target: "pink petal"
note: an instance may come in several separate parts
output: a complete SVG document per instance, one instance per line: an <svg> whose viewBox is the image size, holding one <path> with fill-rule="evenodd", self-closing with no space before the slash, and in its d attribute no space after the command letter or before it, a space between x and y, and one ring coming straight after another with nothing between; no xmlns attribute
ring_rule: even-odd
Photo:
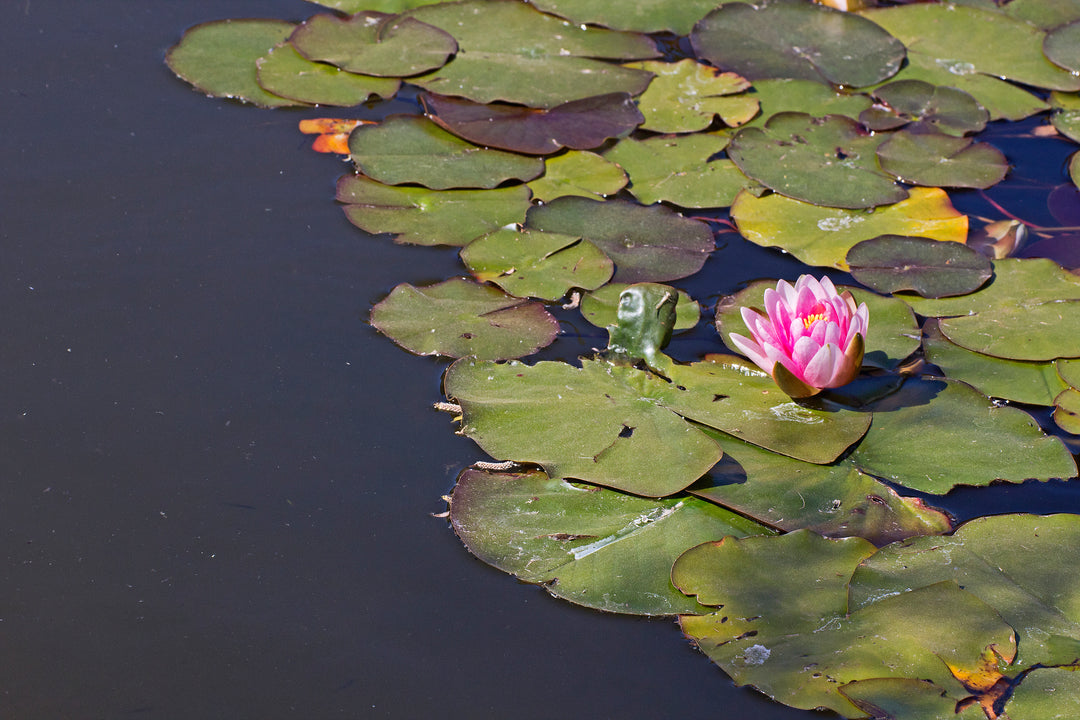
<svg viewBox="0 0 1080 720"><path fill-rule="evenodd" d="M771 373L773 364L768 358L759 345L739 334L731 333L729 339L735 347L754 363L767 372Z"/></svg>
<svg viewBox="0 0 1080 720"><path fill-rule="evenodd" d="M796 373L801 379L805 379L804 375L805 369L818 353L821 346L808 337L803 337L798 340L792 350L791 355L793 361L795 365L800 371Z"/></svg>
<svg viewBox="0 0 1080 720"><path fill-rule="evenodd" d="M805 367L803 379L808 384L814 387L823 388L828 387L830 382L836 375L844 360L843 354L837 346L831 344L821 347Z"/></svg>

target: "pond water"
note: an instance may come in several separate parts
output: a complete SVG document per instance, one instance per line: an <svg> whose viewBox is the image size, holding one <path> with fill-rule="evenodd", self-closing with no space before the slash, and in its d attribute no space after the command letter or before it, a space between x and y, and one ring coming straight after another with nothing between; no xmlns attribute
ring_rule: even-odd
<svg viewBox="0 0 1080 720"><path fill-rule="evenodd" d="M458 472L484 454L454 433L448 417L432 411L443 363L406 354L366 325L367 309L400 281L426 283L461 273L456 251L406 247L364 237L334 205L333 183L349 166L311 151L296 122L323 112L260 111L196 94L163 66L163 52L192 24L227 17L303 19L314 7L299 0L11 0L0 7L4 132L0 140L0 318L0 481L5 552L0 597L0 716L14 718L423 718L716 718L775 720L811 717L734 686L666 620L649 621L582 610L486 566L468 554L438 514ZM956 493L938 504L963 517L1006 511L1080 511L1080 494L1060 482L1034 488L999 487ZM733 241L686 288L706 302L747 278L794 276L796 262ZM1001 143L1025 176L1059 170L1064 153ZM672 344L675 357L699 355L715 335L706 327ZM593 332L550 351L572 356L604 341ZM977 212L975 195L955 200L962 211ZM1038 213L1045 195L1011 210Z"/></svg>

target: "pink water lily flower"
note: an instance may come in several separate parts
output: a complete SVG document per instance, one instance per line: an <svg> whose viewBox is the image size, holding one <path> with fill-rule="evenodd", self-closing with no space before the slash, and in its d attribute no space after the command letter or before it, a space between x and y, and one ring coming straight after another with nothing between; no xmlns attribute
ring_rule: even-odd
<svg viewBox="0 0 1080 720"><path fill-rule="evenodd" d="M839 387L851 381L859 372L864 352L864 343L868 325L868 310L865 302L857 306L850 292L839 293L827 277L819 280L809 275L802 275L793 286L781 279L775 290L767 289L763 298L767 316L754 309L742 308L742 317L753 339L732 333L729 337L738 350L773 377L782 390L792 397L810 397L823 389Z"/></svg>

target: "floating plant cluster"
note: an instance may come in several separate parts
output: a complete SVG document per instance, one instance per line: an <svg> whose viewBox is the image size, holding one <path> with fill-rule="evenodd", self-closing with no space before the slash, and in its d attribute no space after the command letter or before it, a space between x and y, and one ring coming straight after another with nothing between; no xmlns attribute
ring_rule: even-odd
<svg viewBox="0 0 1080 720"><path fill-rule="evenodd" d="M1080 0L907 2L846 13L805 0L461 0L319 0L330 9L297 24L272 19L216 21L191 28L167 55L168 66L198 90L266 107L358 106L359 118L305 119L319 150L347 153L355 169L338 182L337 199L354 225L405 244L458 246L466 275L423 287L402 283L372 309L370 323L409 352L453 358L442 384L461 431L497 461L463 470L450 498L449 521L471 552L491 564L577 604L612 612L677 616L683 632L735 680L795 708L827 708L849 718L1048 718L1080 715L1080 574L1066 564L1080 552L1080 515L1000 515L954 526L949 516L908 493L943 495L958 486L1074 478L1078 467L1062 437L1080 432L1080 276L1066 233L1002 218L979 227L951 204L949 189L989 189L1010 172L1003 153L976 137L990 123L1047 115L1043 131L1080 143ZM777 307L777 280L755 282L715 305L716 351L687 364L664 354L671 333L701 323L701 305L670 284L700 272L725 227L758 245L779 248L809 266L850 273L858 285L834 288L803 279L840 303L798 315L809 338L815 322L836 321L822 353L789 366L762 348ZM564 303L609 332L608 350L572 363L520 361L557 340L561 326L548 307ZM1056 432L1048 436L1027 409L1052 408ZM379 111L392 98L415 102L407 115ZM1067 194L1080 184L1080 154L1072 153Z"/></svg>

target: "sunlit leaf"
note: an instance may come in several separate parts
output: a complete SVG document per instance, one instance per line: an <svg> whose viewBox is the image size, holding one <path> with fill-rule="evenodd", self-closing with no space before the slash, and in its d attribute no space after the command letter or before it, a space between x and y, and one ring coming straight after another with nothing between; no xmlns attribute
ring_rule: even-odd
<svg viewBox="0 0 1080 720"><path fill-rule="evenodd" d="M542 584L553 595L598 610L643 615L690 614L710 611L671 586L670 571L673 563L684 550L715 538L771 533L768 529L716 505L691 497L645 499L606 489L569 484L540 472L496 473L469 468L459 475L450 503L450 520L454 529L470 551L484 561L527 582Z"/></svg>
<svg viewBox="0 0 1080 720"><path fill-rule="evenodd" d="M359 171L377 181L391 185L415 183L434 189L465 188L492 188L509 179L530 180L543 173L543 159L479 147L447 132L428 119L409 115L394 115L379 124L358 127L350 136L349 145L352 159Z"/></svg>
<svg viewBox="0 0 1080 720"><path fill-rule="evenodd" d="M940 241L927 238L892 235L882 235L875 238L859 242L847 252L846 261L853 276L861 283L879 292L888 294L902 290L911 290L924 297L939 297L968 294L982 286L992 275L992 265L988 259L961 243Z"/></svg>
<svg viewBox="0 0 1080 720"><path fill-rule="evenodd" d="M1073 667L1056 667L1052 668L1038 668L1025 675L1022 682L1014 689L1005 706L1010 718L1029 720L1068 720L1080 716L1080 673Z"/></svg>
<svg viewBox="0 0 1080 720"><path fill-rule="evenodd" d="M1057 65L1074 73L1080 73L1080 20L1052 29L1046 36L1043 43L1043 50L1047 58Z"/></svg>
<svg viewBox="0 0 1080 720"><path fill-rule="evenodd" d="M894 133L877 148L877 157L883 170L906 183L936 187L941 186L985 189L1001 181L1009 170L1008 162L1001 152L987 143L975 143L969 138L956 137L936 132L916 132L902 130Z"/></svg>
<svg viewBox="0 0 1080 720"><path fill-rule="evenodd" d="M178 43L167 51L165 59L171 70L193 86L211 96L237 99L263 107L277 107L304 104L266 92L258 83L256 76L256 60L286 39L295 27L292 23L270 19L245 19L208 22L189 28Z"/></svg>
<svg viewBox="0 0 1080 720"><path fill-rule="evenodd" d="M632 3L627 3L622 0L532 0L533 4L543 11L564 17L577 23L588 23L615 29L648 32L670 31L678 35L688 35L696 22L716 6L718 0L636 0Z"/></svg>
<svg viewBox="0 0 1080 720"><path fill-rule="evenodd" d="M277 95L306 103L322 105L350 107L364 102L374 96L389 98L395 94L400 86L400 81L394 78L379 78L347 72L332 65L310 61L302 56L287 42L256 61L258 83L265 89Z"/></svg>
<svg viewBox="0 0 1080 720"><path fill-rule="evenodd" d="M586 151L570 151L544 159L545 170L543 175L527 184L536 200L547 204L556 198L571 195L599 199L615 194L627 184L628 180L626 173L617 165L592 152Z"/></svg>
<svg viewBox="0 0 1080 720"><path fill-rule="evenodd" d="M626 171L631 183L629 190L641 203L650 204L665 201L685 208L716 208L729 206L741 189L752 183L729 159L717 157L728 144L730 135L726 133L698 133L685 136L658 136L640 140L626 138L604 153L604 158L616 163Z"/></svg>
<svg viewBox="0 0 1080 720"><path fill-rule="evenodd" d="M853 87L861 87L881 82L896 73L905 55L905 46L879 27L854 14L844 13L811 3L769 3L758 6L741 3L726 3L712 12L696 25L690 37L696 53L716 66L731 70L752 80L767 78L794 78Z"/></svg>
<svg viewBox="0 0 1080 720"><path fill-rule="evenodd" d="M817 465L796 460L723 435L716 437L725 450L725 456L704 479L690 488L693 493L784 531L807 529L828 537L862 537L879 546L912 536L943 533L952 529L948 517L942 512L926 506L920 500L902 497L883 483L857 470L846 462L829 465Z"/></svg>
<svg viewBox="0 0 1080 720"><path fill-rule="evenodd" d="M542 13L525 3L467 0L418 8L408 15L447 31L456 39L460 51L449 63L435 72L412 78L411 82L435 93L463 97L482 103L500 100L540 108L549 108L571 101L613 92L623 92L636 95L643 91L652 77L650 73L607 63L603 59L643 59L657 56L655 44L644 35L620 32L573 23Z"/></svg>
<svg viewBox="0 0 1080 720"><path fill-rule="evenodd" d="M902 390L874 406L874 419L869 432L849 457L855 466L865 472L917 491L941 494L958 485L987 485L996 480L1019 482L1029 479L1071 478L1076 475L1075 460L1058 438L1045 436L1029 413L1014 408L997 406L985 396L964 384L950 381L909 379Z"/></svg>
<svg viewBox="0 0 1080 720"><path fill-rule="evenodd" d="M626 135L644 119L627 93L611 93L565 103L547 110L498 103L480 104L463 99L431 95L424 96L423 101L429 117L443 128L460 137L480 145L531 154L550 154L563 148L586 149L597 147L609 139Z"/></svg>
<svg viewBox="0 0 1080 720"><path fill-rule="evenodd" d="M617 309L621 292L629 285L625 283L609 283L587 294L581 299L580 312L587 321L598 327L605 327L615 324L617 317ZM682 290L679 290L676 308L675 330L686 330L694 327L700 319L701 306Z"/></svg>
<svg viewBox="0 0 1080 720"><path fill-rule="evenodd" d="M819 206L774 194L759 198L748 192L739 193L732 205L731 214L740 232L747 240L766 247L778 246L808 264L847 269L846 254L858 242L886 234L926 237L938 240L963 242L967 236L968 218L953 207L946 193L941 188L911 188L908 199L867 212Z"/></svg>
<svg viewBox="0 0 1080 720"><path fill-rule="evenodd" d="M999 515L975 519L962 525L952 536L914 539L885 548L862 563L851 579L849 596L852 610L872 604L880 598L944 581L953 581L995 609L1007 623L1020 630L1019 654L1014 671L1036 664L1072 663L1080 660L1080 582L1074 573L1066 572L1047 558L1074 557L1080 550L1080 515Z"/></svg>
<svg viewBox="0 0 1080 720"><path fill-rule="evenodd" d="M521 231L505 228L474 240L460 252L462 260L477 279L495 283L508 293L520 297L532 297L554 301L562 297L572 288L591 290L603 285L612 276L614 265L595 245L578 237L527 230Z"/></svg>
<svg viewBox="0 0 1080 720"><path fill-rule="evenodd" d="M485 359L505 359L526 356L551 343L559 332L558 322L539 304L512 297L493 287L480 285L462 278L453 278L441 283L424 287L415 287L407 283L400 284L385 298L372 308L370 322L374 327L404 348L418 355L439 355L453 357L474 356Z"/></svg>
<svg viewBox="0 0 1080 720"><path fill-rule="evenodd" d="M474 239L510 224L524 222L530 203L530 190L523 185L487 190L457 190L435 191L420 187L402 187L385 185L360 175L346 175L338 182L337 199L345 204L344 211L351 222L369 233L393 233L397 242L424 245L465 245Z"/></svg>
<svg viewBox="0 0 1080 720"><path fill-rule="evenodd" d="M800 113L781 113L771 117L763 128L743 128L733 138L727 152L729 156L746 175L782 195L818 205L857 209L895 203L907 197L908 193L880 168L875 152L884 138L870 134L851 118L836 115L819 118Z"/></svg>
<svg viewBox="0 0 1080 720"><path fill-rule="evenodd" d="M687 58L674 63L646 61L631 64L627 66L652 72L655 76L649 86L637 101L645 119L643 129L664 133L678 133L695 132L707 129L718 116L729 126L742 125L758 113L758 103L756 99L741 92L750 87L750 83L739 75L695 62Z"/></svg>
<svg viewBox="0 0 1080 720"><path fill-rule="evenodd" d="M682 491L720 459L722 451L714 441L672 411L657 404L653 398L668 382L634 367L614 365L604 360L583 360L581 368L558 362L541 362L535 365L485 363L467 359L452 364L444 378L444 391L461 405L463 412L461 434L471 438L496 459L538 463L553 477L575 478L640 495L659 497Z"/></svg>
<svg viewBox="0 0 1080 720"><path fill-rule="evenodd" d="M923 346L927 360L940 367L947 377L965 382L985 395L1022 403L1041 405L1052 405L1055 398L1068 387L1058 374L1056 363L1050 362L1033 362L1009 360L973 352L957 345L941 335L936 319L929 319L924 326L924 336Z"/></svg>
<svg viewBox="0 0 1080 720"><path fill-rule="evenodd" d="M562 197L548 204L530 209L526 225L531 228L581 237L597 245L616 265L614 280L618 282L661 282L688 276L698 271L714 248L713 234L705 223L684 217L663 206L644 207L624 201L601 202L579 197Z"/></svg>
<svg viewBox="0 0 1080 720"><path fill-rule="evenodd" d="M873 102L867 95L841 93L837 92L830 86L809 80L787 79L757 79L753 84L753 92L751 96L759 101L761 109L760 114L749 122L750 126L761 126L774 115L784 112L794 112L805 113L815 117L823 117L829 115L843 115L857 119L861 113L870 107Z"/></svg>
<svg viewBox="0 0 1080 720"><path fill-rule="evenodd" d="M898 80L883 85L872 92L881 104L860 114L860 120L873 130L886 130L910 123L932 128L943 133L958 136L983 130L990 115L970 94L952 87L938 86L916 80Z"/></svg>

